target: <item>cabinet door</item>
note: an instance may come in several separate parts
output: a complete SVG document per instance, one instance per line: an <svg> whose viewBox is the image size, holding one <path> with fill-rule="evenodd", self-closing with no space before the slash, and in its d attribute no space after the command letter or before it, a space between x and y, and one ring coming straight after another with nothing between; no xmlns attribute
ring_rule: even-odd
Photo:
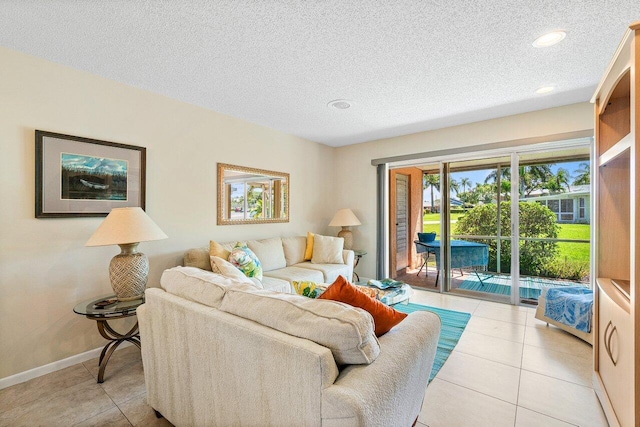
<svg viewBox="0 0 640 427"><path fill-rule="evenodd" d="M606 293L599 289L599 355L599 373L612 406L622 427L633 426L633 361L631 327L631 316L616 304Z"/></svg>

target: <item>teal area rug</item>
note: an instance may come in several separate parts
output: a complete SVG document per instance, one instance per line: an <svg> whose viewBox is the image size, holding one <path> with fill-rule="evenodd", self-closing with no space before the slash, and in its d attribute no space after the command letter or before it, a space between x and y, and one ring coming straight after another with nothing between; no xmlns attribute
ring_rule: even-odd
<svg viewBox="0 0 640 427"><path fill-rule="evenodd" d="M479 273L482 278L483 283L474 275L470 275L462 282L458 288L472 291L483 292L501 295L511 295L511 276L505 275L498 275L491 277L482 275L484 273ZM527 276L520 279L520 286L519 288L520 298L537 300L541 293L542 287L555 287L584 285L580 283L548 279L547 278L531 277Z"/></svg>
<svg viewBox="0 0 640 427"><path fill-rule="evenodd" d="M458 342L471 316L469 313L454 311L411 303L406 304L400 304L394 305L394 309L408 314L417 311L430 311L436 314L440 317L442 323L440 336L438 341L434 364L428 381L431 382L443 365Z"/></svg>

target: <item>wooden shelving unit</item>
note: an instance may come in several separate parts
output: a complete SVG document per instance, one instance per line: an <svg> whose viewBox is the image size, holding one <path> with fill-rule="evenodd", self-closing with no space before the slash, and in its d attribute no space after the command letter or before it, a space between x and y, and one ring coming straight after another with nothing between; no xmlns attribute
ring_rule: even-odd
<svg viewBox="0 0 640 427"><path fill-rule="evenodd" d="M640 194L640 157L638 151L640 145L640 22L636 22L628 29L592 99L595 106L596 156L595 183L595 268L596 280L594 310L594 387L611 426L640 426L640 316L638 296L640 273L640 260L636 259L640 252L640 205L636 202Z"/></svg>

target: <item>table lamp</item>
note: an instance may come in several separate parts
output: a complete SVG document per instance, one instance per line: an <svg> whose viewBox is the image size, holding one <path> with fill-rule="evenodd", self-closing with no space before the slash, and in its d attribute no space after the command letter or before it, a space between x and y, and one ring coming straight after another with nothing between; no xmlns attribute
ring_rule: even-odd
<svg viewBox="0 0 640 427"><path fill-rule="evenodd" d="M346 208L338 210L329 224L329 226L341 226L342 230L338 233L338 237L342 237L344 240L344 249L353 249L353 237L352 232L348 227L353 226L361 225L361 223L355 215L350 209Z"/></svg>
<svg viewBox="0 0 640 427"><path fill-rule="evenodd" d="M110 263L109 272L110 281L116 297L120 301L128 301L142 298L147 284L149 268L148 258L143 253L137 252L137 247L140 242L164 239L168 238L140 207L113 208L84 246L101 246L118 244L121 249L121 253L113 257Z"/></svg>

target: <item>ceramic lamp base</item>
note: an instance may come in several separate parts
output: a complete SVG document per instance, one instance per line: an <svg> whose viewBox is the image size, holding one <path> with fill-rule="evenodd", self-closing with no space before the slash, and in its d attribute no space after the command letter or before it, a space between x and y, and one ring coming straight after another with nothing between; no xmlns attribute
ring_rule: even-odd
<svg viewBox="0 0 640 427"><path fill-rule="evenodd" d="M117 299L120 301L128 301L143 298L148 278L149 266L148 259L145 254L136 251L137 243L120 246L123 251L111 259L109 273L111 284Z"/></svg>
<svg viewBox="0 0 640 427"><path fill-rule="evenodd" d="M344 248L345 250L349 250L353 248L353 235L351 230L347 227L343 226L341 231L339 232L338 233L337 237L342 237L344 240Z"/></svg>

